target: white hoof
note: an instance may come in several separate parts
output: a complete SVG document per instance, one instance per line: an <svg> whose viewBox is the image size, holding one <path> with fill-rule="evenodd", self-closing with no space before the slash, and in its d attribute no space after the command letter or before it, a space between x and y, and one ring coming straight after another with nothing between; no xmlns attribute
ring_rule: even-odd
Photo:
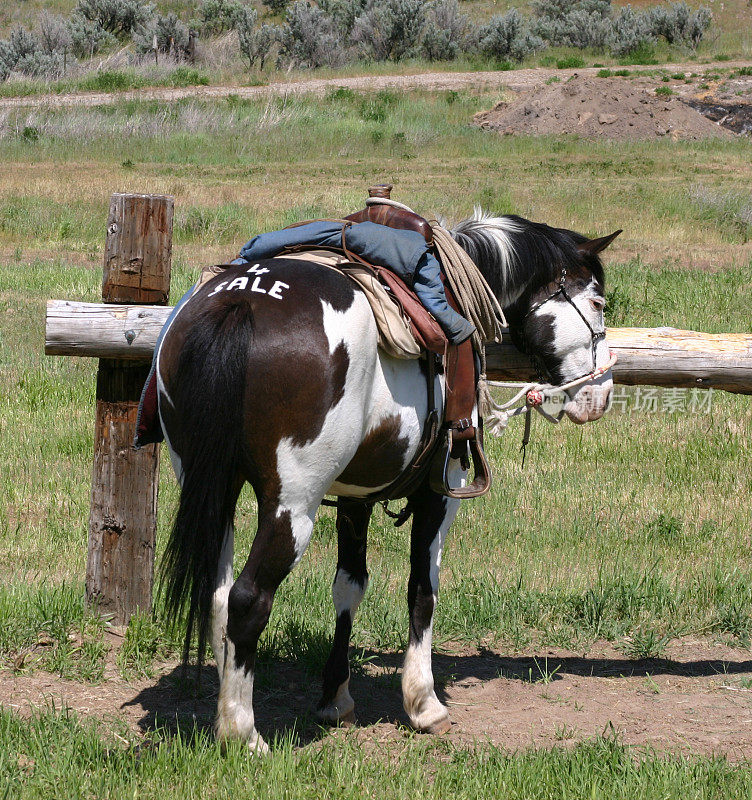
<svg viewBox="0 0 752 800"><path fill-rule="evenodd" d="M259 757L265 756L269 754L270 750L268 746L260 734L254 731L254 735L247 741L247 746L252 755Z"/></svg>
<svg viewBox="0 0 752 800"><path fill-rule="evenodd" d="M411 724L417 731L437 735L443 734L449 731L451 727L448 710L440 702L434 695L432 698L428 698L420 705L419 709L414 707L405 709L410 719Z"/></svg>

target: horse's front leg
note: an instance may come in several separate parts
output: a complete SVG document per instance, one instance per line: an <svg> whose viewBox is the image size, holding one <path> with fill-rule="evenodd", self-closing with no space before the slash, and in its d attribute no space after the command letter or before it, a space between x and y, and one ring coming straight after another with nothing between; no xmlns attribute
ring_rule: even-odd
<svg viewBox="0 0 752 800"><path fill-rule="evenodd" d="M450 727L448 711L435 695L431 661L433 615L438 591L438 578L443 545L446 534L457 512L461 501L444 497L433 492L426 485L412 497L414 512L411 538L410 575L408 586L408 602L410 626L408 647L405 655L402 679L403 704L412 725L419 731L438 734L448 731Z"/></svg>
<svg viewBox="0 0 752 800"><path fill-rule="evenodd" d="M336 624L332 648L323 673L323 688L318 710L319 718L328 723L354 723L354 702L349 692L350 671L348 653L353 619L367 587L368 577L366 562L367 531L373 507L362 502L340 498L337 507L338 561L332 592L336 615Z"/></svg>

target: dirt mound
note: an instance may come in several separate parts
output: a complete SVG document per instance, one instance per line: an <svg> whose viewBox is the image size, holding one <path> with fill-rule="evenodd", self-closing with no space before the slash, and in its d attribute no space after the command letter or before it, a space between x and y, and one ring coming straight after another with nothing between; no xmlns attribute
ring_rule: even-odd
<svg viewBox="0 0 752 800"><path fill-rule="evenodd" d="M654 88L638 85L619 79L581 77L575 74L565 83L550 84L538 90L524 95L512 103L500 103L492 109L475 115L474 122L484 128L501 131L506 134L531 134L536 135L575 134L588 138L601 137L624 140L650 139L668 136L674 139L698 139L712 137L728 137L733 135L676 97L656 95Z"/></svg>

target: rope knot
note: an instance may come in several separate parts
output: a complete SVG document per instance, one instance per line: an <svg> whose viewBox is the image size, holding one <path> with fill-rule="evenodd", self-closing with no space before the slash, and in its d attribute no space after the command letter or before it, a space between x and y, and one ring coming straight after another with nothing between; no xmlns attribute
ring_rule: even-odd
<svg viewBox="0 0 752 800"><path fill-rule="evenodd" d="M542 405L544 400L544 396L542 392L536 389L532 389L526 394L526 399L527 405L533 407L537 407Z"/></svg>

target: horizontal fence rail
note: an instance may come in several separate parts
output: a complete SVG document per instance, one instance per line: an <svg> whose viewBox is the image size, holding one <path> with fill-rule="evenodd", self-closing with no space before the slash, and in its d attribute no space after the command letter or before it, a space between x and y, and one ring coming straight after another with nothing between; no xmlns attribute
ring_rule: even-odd
<svg viewBox="0 0 752 800"><path fill-rule="evenodd" d="M618 360L613 370L615 383L627 385L647 385L683 388L705 388L752 395L752 334L711 334L663 327L658 328L608 328L608 341ZM49 355L66 355L141 360L151 358L159 333L171 310L167 306L101 304L51 300L47 305L45 352ZM488 377L495 380L524 381L536 378L529 361L505 336L504 342L487 346Z"/></svg>

